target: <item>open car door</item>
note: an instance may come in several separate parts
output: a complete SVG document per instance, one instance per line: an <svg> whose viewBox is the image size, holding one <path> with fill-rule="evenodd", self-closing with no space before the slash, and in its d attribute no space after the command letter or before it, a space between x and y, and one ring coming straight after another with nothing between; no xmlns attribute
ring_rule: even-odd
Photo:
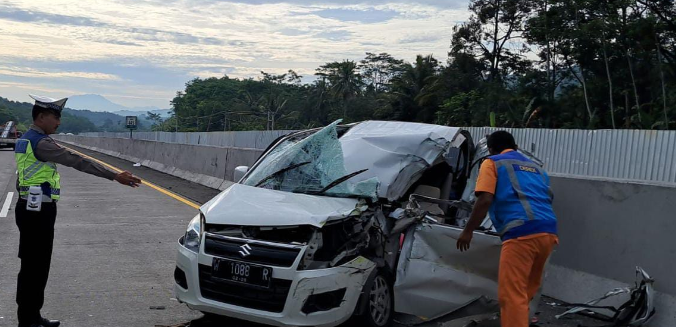
<svg viewBox="0 0 676 327"><path fill-rule="evenodd" d="M460 201L449 201L458 204L457 216L453 219L457 225L438 224L439 219L426 213L411 214L418 217L408 225L397 266L394 288L395 300L395 311L416 316L424 320L436 319L462 308L483 297L497 301L498 273L502 241L494 231L490 218L486 218L481 226L482 231L475 231L470 248L467 252L460 252L455 246L461 233L471 211L471 206L475 200L474 193L480 162L488 153L485 138L478 143L467 185ZM532 300L530 307L531 316L536 312L541 293L541 289ZM409 207L412 202L424 197L413 195L410 200ZM540 161L531 154L525 154L541 165ZM412 207L420 208L419 204Z"/></svg>
<svg viewBox="0 0 676 327"><path fill-rule="evenodd" d="M408 230L406 234L398 263L396 279L394 287L395 301L395 311L420 317L425 320L435 319L457 310L484 296L490 299L497 299L498 266L501 247L500 237L484 232L476 232L469 251L461 252L455 247L462 228L434 223L421 222Z"/></svg>

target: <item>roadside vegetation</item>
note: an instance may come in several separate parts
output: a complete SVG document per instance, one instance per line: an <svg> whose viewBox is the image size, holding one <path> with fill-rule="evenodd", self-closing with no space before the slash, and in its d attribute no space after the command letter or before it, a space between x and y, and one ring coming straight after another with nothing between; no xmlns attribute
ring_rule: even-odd
<svg viewBox="0 0 676 327"><path fill-rule="evenodd" d="M344 60L326 63L317 69L314 82L307 84L293 71L279 75L262 72L259 78L242 80L225 77L192 80L172 101L174 116L165 121L157 120L154 129L168 131L200 131L294 129L322 126L338 118L350 122L368 119L400 120L463 126L500 126L504 127L666 129L676 127L676 9L672 0L631 0L609 1L571 0L475 0L470 2L471 19L454 27L447 59L421 55L408 62L385 53L367 53L363 61Z"/></svg>
<svg viewBox="0 0 676 327"><path fill-rule="evenodd" d="M284 74L261 73L256 79L234 79L226 76L192 80L171 100L173 115L167 119L148 112L153 131L214 131L300 129L323 126L341 117L346 123L370 119L409 121L461 126L604 129L676 129L676 6L673 0L471 0L469 6L471 17L465 22L454 26L447 58L436 58L423 54L405 60L386 53L366 53L362 60L341 60L320 65L313 76L300 76L292 70ZM64 115L63 131L76 132L98 130L86 118ZM0 100L0 117L15 115L21 123L27 123L26 110L19 110L20 104Z"/></svg>

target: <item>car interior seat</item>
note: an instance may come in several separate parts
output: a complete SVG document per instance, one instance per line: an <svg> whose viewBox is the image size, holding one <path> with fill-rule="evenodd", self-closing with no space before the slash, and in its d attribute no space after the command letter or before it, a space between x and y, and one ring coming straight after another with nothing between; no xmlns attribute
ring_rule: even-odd
<svg viewBox="0 0 676 327"><path fill-rule="evenodd" d="M418 185L413 193L416 194L432 198L439 199L441 194L441 190L439 188L427 185ZM438 215L444 215L444 211L442 209L438 204L425 202L420 201L419 204L421 208L431 214Z"/></svg>

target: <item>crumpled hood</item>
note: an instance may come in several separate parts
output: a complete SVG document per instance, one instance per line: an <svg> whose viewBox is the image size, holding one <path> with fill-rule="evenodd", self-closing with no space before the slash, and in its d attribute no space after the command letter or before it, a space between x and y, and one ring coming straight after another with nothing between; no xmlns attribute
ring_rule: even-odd
<svg viewBox="0 0 676 327"><path fill-rule="evenodd" d="M308 225L322 227L327 221L340 219L350 216L353 212L360 213L357 209L358 200L349 198L337 198L300 194L266 189L238 184L234 184L203 205L200 209L205 216L206 222L212 224L220 224L250 226L285 226Z"/></svg>

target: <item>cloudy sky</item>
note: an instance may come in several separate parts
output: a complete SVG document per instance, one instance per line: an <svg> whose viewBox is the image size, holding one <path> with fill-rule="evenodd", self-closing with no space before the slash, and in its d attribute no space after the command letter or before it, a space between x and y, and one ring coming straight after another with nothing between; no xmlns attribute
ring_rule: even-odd
<svg viewBox="0 0 676 327"><path fill-rule="evenodd" d="M396 57L411 61L418 54L433 54L440 59L446 59L453 25L467 18L467 0L194 0L111 0L0 0L0 96L22 101L30 101L26 93L36 93L55 97L89 93L101 94L113 101L128 106L156 106L168 109L170 100L193 77L229 76L242 78L259 76L260 70L280 74L291 68L305 76L312 76L316 67L326 62L347 59L359 60L368 52L388 52Z"/></svg>

